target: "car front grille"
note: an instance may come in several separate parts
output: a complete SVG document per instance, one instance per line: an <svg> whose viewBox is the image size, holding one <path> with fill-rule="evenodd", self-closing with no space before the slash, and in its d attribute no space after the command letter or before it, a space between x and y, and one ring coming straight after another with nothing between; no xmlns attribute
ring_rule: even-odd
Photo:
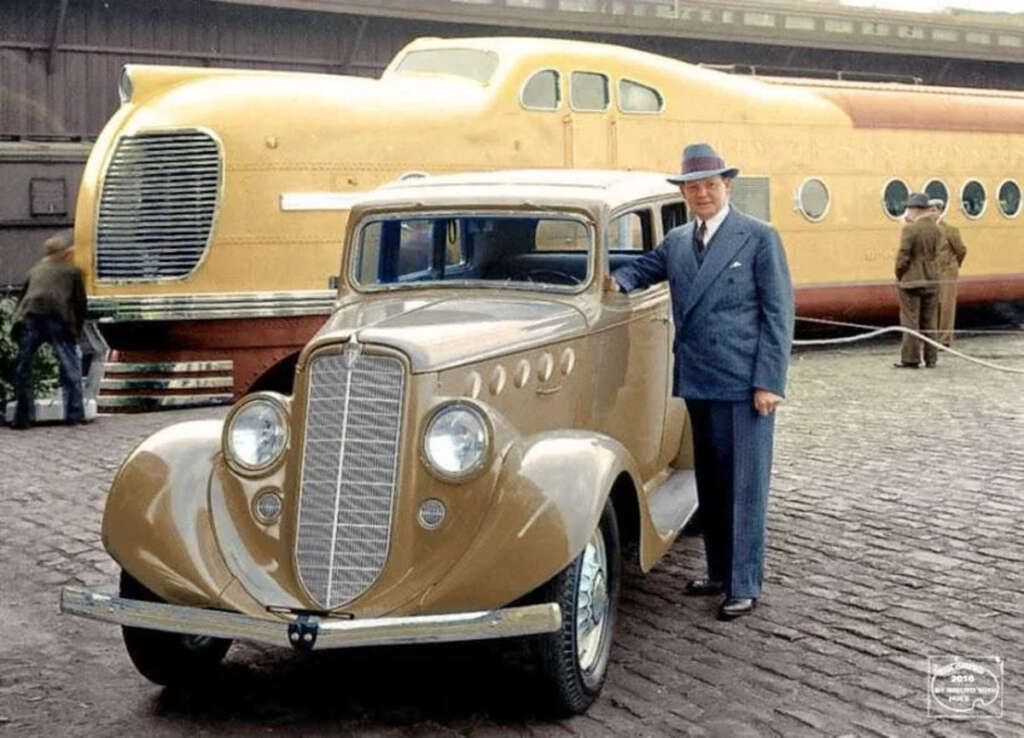
<svg viewBox="0 0 1024 738"><path fill-rule="evenodd" d="M222 161L217 143L209 134L195 129L174 132L144 133L123 136L119 141L104 178L98 214L96 245L96 276L102 280L152 281L186 276L196 268L208 246L222 178Z"/></svg>
<svg viewBox="0 0 1024 738"><path fill-rule="evenodd" d="M344 353L315 354L309 367L307 412L302 463L296 558L299 574L306 589L323 609L331 609L346 604L364 592L378 577L386 561L390 542L393 502L397 486L397 472L405 373L402 363L395 358L363 354L350 349Z"/></svg>

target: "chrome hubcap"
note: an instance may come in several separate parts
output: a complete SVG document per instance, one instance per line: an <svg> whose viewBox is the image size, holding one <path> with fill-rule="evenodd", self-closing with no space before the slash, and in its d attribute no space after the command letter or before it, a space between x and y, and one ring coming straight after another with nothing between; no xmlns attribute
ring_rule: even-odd
<svg viewBox="0 0 1024 738"><path fill-rule="evenodd" d="M577 656L580 668L585 671L592 669L599 660L606 634L608 622L608 596L607 587L608 565L603 535L597 529L588 542L584 551L577 591Z"/></svg>

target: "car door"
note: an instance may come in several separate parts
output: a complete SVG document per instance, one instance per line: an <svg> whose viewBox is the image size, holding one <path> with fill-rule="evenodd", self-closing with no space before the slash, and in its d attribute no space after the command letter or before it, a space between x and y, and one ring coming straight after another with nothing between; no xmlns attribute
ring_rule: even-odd
<svg viewBox="0 0 1024 738"><path fill-rule="evenodd" d="M645 479L658 469L663 437L667 397L671 390L670 365L671 330L669 294L666 282L627 295L612 291L603 293L601 324L604 329L596 335L599 360L596 415L599 428L621 442L635 458ZM606 242L609 265L612 270L654 247L655 233L653 214L648 206L619 213L609 220Z"/></svg>

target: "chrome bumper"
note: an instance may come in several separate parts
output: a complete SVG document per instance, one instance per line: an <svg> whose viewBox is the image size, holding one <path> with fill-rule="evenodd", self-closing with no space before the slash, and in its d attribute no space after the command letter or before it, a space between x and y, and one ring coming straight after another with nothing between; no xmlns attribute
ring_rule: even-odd
<svg viewBox="0 0 1024 738"><path fill-rule="evenodd" d="M557 631L561 626L561 612L558 604L552 603L465 613L360 619L345 619L314 616L287 616L279 620L258 618L238 613L127 599L71 587L61 590L61 612L121 625L161 631L253 641L307 650L382 645L467 641L529 635Z"/></svg>

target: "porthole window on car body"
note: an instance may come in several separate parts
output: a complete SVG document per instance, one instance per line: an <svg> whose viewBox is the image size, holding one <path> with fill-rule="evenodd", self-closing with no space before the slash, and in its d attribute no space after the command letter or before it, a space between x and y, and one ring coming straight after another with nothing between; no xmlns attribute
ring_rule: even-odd
<svg viewBox="0 0 1024 738"><path fill-rule="evenodd" d="M813 178L808 178L801 185L797 193L797 208L805 218L813 222L823 220L828 211L831 200L828 188L821 179Z"/></svg>
<svg viewBox="0 0 1024 738"><path fill-rule="evenodd" d="M561 93L560 74L555 70L548 69L539 71L530 77L523 87L520 97L520 101L523 107L534 110L556 110L560 107L561 99Z"/></svg>
<svg viewBox="0 0 1024 738"><path fill-rule="evenodd" d="M618 105L621 112L634 113L657 113L661 111L664 103L663 97L659 91L649 86L626 79L620 79L618 90Z"/></svg>
<svg viewBox="0 0 1024 738"><path fill-rule="evenodd" d="M1000 211L1005 217L1011 218L1015 217L1020 213L1021 203L1021 191L1019 185L1013 180L1008 179L1001 183L998 190L998 199Z"/></svg>
<svg viewBox="0 0 1024 738"><path fill-rule="evenodd" d="M941 199L943 203L942 211L944 215L948 211L949 203L949 192L945 183L938 179L931 179L924 185L923 192L928 196L929 200L934 199Z"/></svg>
<svg viewBox="0 0 1024 738"><path fill-rule="evenodd" d="M574 110L583 111L605 111L609 105L609 97L608 78L604 74L588 72L573 72L571 79L571 105Z"/></svg>
<svg viewBox="0 0 1024 738"><path fill-rule="evenodd" d="M978 180L969 180L962 187L960 196L962 213L967 217L973 219L980 218L984 212L987 204L986 194L984 186Z"/></svg>
<svg viewBox="0 0 1024 738"><path fill-rule="evenodd" d="M896 179L892 179L885 186L883 190L883 206L887 215L894 219L900 218L904 215L909 195L909 190L906 184L902 180Z"/></svg>

